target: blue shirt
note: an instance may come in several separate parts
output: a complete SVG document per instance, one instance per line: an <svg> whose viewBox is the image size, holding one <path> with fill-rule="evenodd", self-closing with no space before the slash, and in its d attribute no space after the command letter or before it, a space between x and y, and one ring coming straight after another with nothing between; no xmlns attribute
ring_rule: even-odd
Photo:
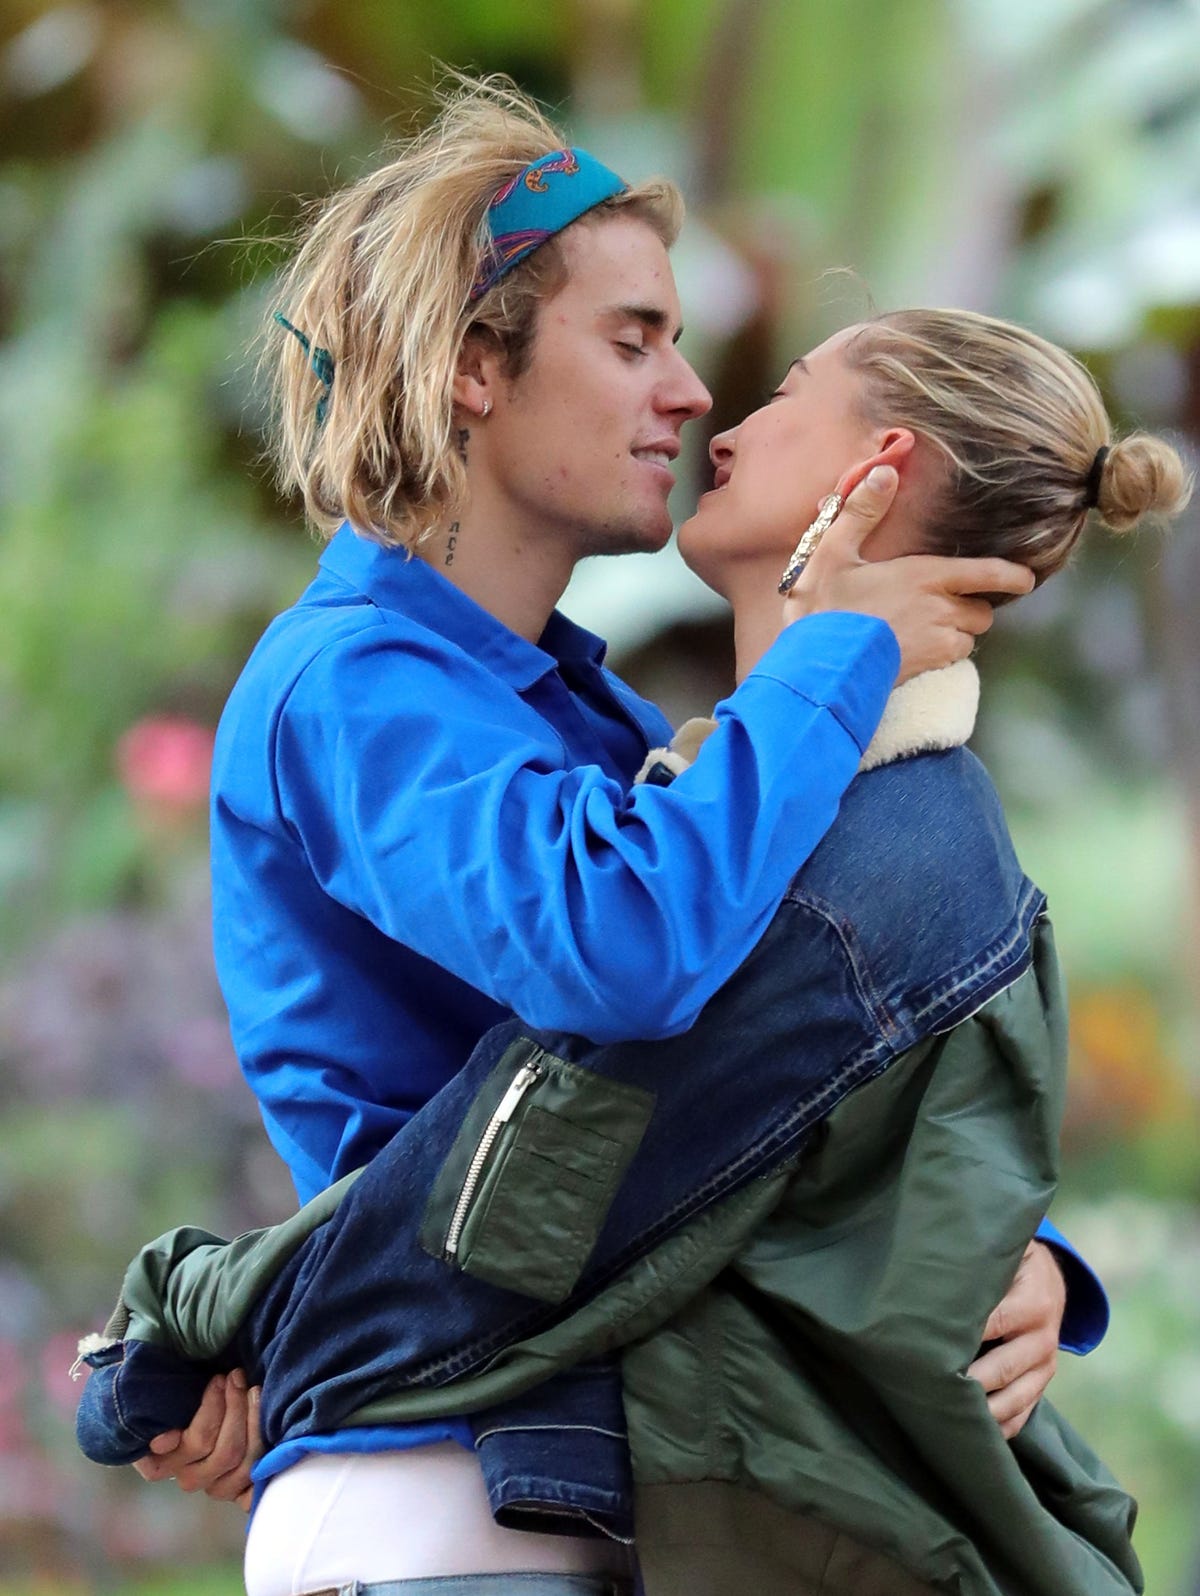
<svg viewBox="0 0 1200 1596"><path fill-rule="evenodd" d="M819 615L791 626L717 713L720 725L694 766L670 788L629 786L648 749L670 736L664 718L603 667L604 644L556 613L537 647L515 635L423 561L365 541L344 526L323 555L317 580L265 633L233 691L218 731L214 769L212 852L216 960L238 1056L303 1201L370 1157L461 1067L482 1032L514 1010L532 1026L583 1033L598 1041L657 1037L682 1031L757 942L795 870L827 831L881 713L899 664L895 638L885 623L852 614Z"/></svg>

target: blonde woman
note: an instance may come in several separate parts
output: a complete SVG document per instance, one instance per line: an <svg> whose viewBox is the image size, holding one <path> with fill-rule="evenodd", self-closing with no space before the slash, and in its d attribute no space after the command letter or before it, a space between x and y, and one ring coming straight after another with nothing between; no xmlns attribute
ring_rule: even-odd
<svg viewBox="0 0 1200 1596"><path fill-rule="evenodd" d="M248 1313L246 1256L160 1243L133 1267L128 1288L139 1318L122 1333L245 1359L266 1381L267 1433L283 1449L329 1429L470 1411L495 1510L513 1523L592 1521L619 1528L628 1485L616 1370L585 1361L625 1341L624 1404L638 1489L638 1547L648 1596L735 1592L1113 1596L1139 1588L1127 1498L1045 1402L1023 1426L985 1393L979 1345L999 1332L994 1310L1053 1194L1066 1029L1044 899L1018 868L988 779L963 747L974 722L978 679L966 661L915 677L894 692L830 833L793 879L762 941L682 1037L603 1048L510 1024L484 1039L468 1068L368 1168L259 1256ZM905 311L849 329L792 365L771 403L713 444L717 483L680 534L686 558L733 604L739 677L749 679L772 640L780 571L792 578L796 508L827 527L854 486L879 470L899 473L900 491L863 553L884 563L948 544L1023 561L1041 581L1062 567L1095 509L1114 531L1183 505L1188 489L1175 451L1145 436L1116 440L1093 382L1071 357L1018 328L964 312ZM401 1548L412 1527L375 1531L370 1483L343 1500L332 1482L305 1544L310 1568L358 1578L354 1537ZM248 1576L253 1593L285 1591L276 1550L299 1529L288 1494L269 1487L252 1529ZM229 1334L232 1278L244 1316L237 1336L217 1347L188 1302L218 1303ZM645 769L672 796L689 781L684 755L664 749Z"/></svg>

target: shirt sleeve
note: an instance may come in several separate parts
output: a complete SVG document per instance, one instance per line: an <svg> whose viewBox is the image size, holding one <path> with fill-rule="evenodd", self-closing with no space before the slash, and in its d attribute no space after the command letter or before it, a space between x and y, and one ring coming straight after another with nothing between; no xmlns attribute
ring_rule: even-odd
<svg viewBox="0 0 1200 1596"><path fill-rule="evenodd" d="M299 675L275 722L274 765L279 811L326 892L392 937L543 1028L578 1032L603 1041L679 1034L754 946L794 873L826 834L882 713L900 661L891 628L871 618L839 613L808 618L788 627L745 681L716 711L718 725L694 766L669 788L640 787L630 793L595 766L569 768L549 726L482 665L447 670L443 655L380 623L325 647Z"/></svg>
<svg viewBox="0 0 1200 1596"><path fill-rule="evenodd" d="M1044 1219L1037 1229L1037 1238L1052 1247L1062 1270L1067 1292L1067 1301L1058 1344L1063 1350L1082 1355L1094 1350L1104 1338L1109 1325L1110 1305L1102 1283L1089 1264L1049 1219Z"/></svg>

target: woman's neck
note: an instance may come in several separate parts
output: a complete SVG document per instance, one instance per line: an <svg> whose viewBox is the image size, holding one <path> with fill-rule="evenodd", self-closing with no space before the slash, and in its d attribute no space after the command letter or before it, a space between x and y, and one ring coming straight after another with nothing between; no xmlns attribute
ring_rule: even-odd
<svg viewBox="0 0 1200 1596"><path fill-rule="evenodd" d="M741 567L729 584L726 595L733 609L735 640L735 676L739 683L748 675L779 635L783 625L783 603L776 589L782 565L775 560Z"/></svg>

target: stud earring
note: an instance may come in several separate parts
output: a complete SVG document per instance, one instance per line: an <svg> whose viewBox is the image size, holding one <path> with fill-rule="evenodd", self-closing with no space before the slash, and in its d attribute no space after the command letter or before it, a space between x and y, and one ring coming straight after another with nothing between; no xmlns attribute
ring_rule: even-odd
<svg viewBox="0 0 1200 1596"><path fill-rule="evenodd" d="M481 414L481 419L486 418L490 413L492 409L492 402L490 398L484 398Z"/></svg>
<svg viewBox="0 0 1200 1596"><path fill-rule="evenodd" d="M778 584L779 593L786 596L799 578L827 531L843 508L846 500L836 492L821 501L818 516L805 531L785 569Z"/></svg>

